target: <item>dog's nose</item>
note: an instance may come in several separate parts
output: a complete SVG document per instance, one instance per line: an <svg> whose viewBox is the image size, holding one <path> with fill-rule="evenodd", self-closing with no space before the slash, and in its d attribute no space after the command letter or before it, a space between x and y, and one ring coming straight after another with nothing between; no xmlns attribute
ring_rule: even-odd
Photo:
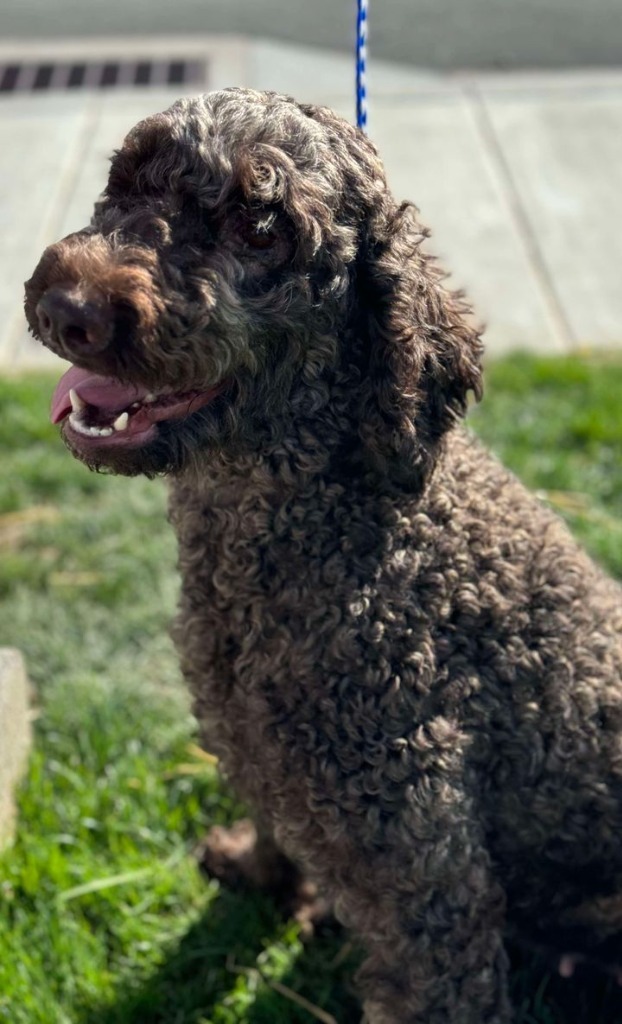
<svg viewBox="0 0 622 1024"><path fill-rule="evenodd" d="M55 286L46 291L35 308L42 340L60 354L68 357L99 353L108 347L112 338L114 326L114 316L112 308L106 303L85 298L78 289Z"/></svg>

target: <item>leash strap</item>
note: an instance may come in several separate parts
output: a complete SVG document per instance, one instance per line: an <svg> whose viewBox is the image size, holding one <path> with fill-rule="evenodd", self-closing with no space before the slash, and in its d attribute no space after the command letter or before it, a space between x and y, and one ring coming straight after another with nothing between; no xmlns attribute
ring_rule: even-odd
<svg viewBox="0 0 622 1024"><path fill-rule="evenodd" d="M368 0L357 0L357 32L356 55L356 112L357 126L365 132L367 128L368 113L367 102L367 51L368 29Z"/></svg>

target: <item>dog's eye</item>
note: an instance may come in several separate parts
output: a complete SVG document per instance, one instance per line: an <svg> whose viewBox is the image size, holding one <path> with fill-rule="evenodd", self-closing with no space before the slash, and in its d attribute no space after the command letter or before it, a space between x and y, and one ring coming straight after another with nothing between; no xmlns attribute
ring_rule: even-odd
<svg viewBox="0 0 622 1024"><path fill-rule="evenodd" d="M267 250L273 247L279 238L275 226L275 215L270 215L259 219L250 219L244 222L241 229L241 235L243 240L246 245L254 249L263 250Z"/></svg>
<svg viewBox="0 0 622 1024"><path fill-rule="evenodd" d="M262 231L258 229L247 235L246 239L247 244L253 248L264 250L271 248L276 242L276 233L272 231Z"/></svg>

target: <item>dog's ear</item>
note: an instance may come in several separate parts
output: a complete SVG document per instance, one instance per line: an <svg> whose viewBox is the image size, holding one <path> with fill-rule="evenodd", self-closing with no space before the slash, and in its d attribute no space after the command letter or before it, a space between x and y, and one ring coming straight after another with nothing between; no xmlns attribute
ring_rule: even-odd
<svg viewBox="0 0 622 1024"><path fill-rule="evenodd" d="M473 324L470 308L460 293L449 291L443 284L444 274L422 247L429 233L418 222L414 205L406 203L398 207L387 185L385 171L374 143L328 108L303 106L304 114L321 123L329 135L335 164L341 176L342 216L347 223L360 225L353 327L347 359L354 357L360 385L359 430L371 468L396 486L414 493L423 487L436 460L442 436L466 411L469 393L481 398L481 331Z"/></svg>
<svg viewBox="0 0 622 1024"><path fill-rule="evenodd" d="M360 433L374 470L402 489L415 493L423 487L435 462L442 436L466 411L469 392L481 398L481 343L478 330L470 320L471 312L460 293L447 290L442 283L444 275L421 247L429 233L418 224L415 208L410 204L396 205L387 188L382 200L364 223L357 272L357 322L355 327L360 353L361 392Z"/></svg>

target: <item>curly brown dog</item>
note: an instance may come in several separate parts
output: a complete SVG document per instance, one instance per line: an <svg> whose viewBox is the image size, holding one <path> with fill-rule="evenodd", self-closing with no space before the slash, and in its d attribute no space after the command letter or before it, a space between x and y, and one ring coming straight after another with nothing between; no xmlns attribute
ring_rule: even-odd
<svg viewBox="0 0 622 1024"><path fill-rule="evenodd" d="M53 414L71 451L89 466L127 474L169 474L183 586L175 637L209 747L219 755L228 777L258 814L264 866L282 850L332 900L338 917L361 938L368 954L359 976L371 1024L501 1024L510 1020L503 936L511 932L550 952L566 975L583 958L615 973L622 944L622 592L580 551L564 526L460 427L470 391L479 397L481 344L461 297L445 289L441 272L420 245L426 236L411 205L395 203L373 144L333 112L272 94L233 89L178 103L137 125L113 158L108 185L90 226L47 249L26 288L30 328L49 348L75 363L55 390ZM260 879L263 869L247 850L239 868ZM227 837L219 834L215 857L227 862Z"/></svg>

